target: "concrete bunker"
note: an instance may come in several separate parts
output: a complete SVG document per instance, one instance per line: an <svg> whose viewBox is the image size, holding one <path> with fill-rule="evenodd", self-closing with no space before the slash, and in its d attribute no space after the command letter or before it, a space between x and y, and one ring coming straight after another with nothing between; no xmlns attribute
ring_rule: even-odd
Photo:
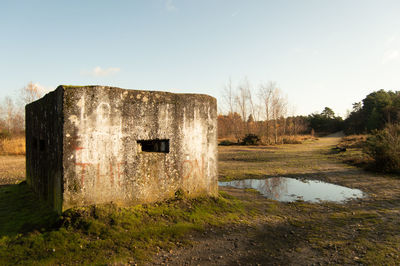
<svg viewBox="0 0 400 266"><path fill-rule="evenodd" d="M202 195L216 195L218 190L217 177L217 110L215 98L206 95L194 94L177 94L165 92L130 90L112 87L96 86L60 86L54 91L26 106L26 159L27 183L58 212L76 206L112 202L122 205L151 202L173 197L177 190L181 190L191 197Z"/></svg>

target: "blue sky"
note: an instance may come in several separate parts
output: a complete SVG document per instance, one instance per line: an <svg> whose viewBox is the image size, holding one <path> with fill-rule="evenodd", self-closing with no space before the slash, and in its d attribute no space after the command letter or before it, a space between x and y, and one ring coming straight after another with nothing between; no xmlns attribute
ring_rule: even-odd
<svg viewBox="0 0 400 266"><path fill-rule="evenodd" d="M51 90L60 84L84 85L89 84L109 85L132 89L164 90L175 92L188 92L209 94L221 100L222 90L230 77L235 85L246 77L255 87L261 82L276 81L298 114L308 114L328 106L341 116L351 107L353 102L360 101L370 92L380 89L400 90L400 1L338 0L246 1L202 0L92 1L41 1L37 0L23 1L0 1L0 98L17 95L17 91L31 81Z"/></svg>

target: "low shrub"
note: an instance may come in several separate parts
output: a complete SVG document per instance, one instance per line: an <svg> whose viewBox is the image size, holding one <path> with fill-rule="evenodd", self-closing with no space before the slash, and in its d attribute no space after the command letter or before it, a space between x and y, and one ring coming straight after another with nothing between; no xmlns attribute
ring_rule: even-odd
<svg viewBox="0 0 400 266"><path fill-rule="evenodd" d="M371 135L371 136L367 138L363 151L367 154L374 159L374 165L377 170L385 172L400 172L400 124L394 125L388 125L382 130L374 130Z"/></svg>
<svg viewBox="0 0 400 266"><path fill-rule="evenodd" d="M245 145L256 145L260 143L260 139L257 135L253 134L247 134L243 139L242 144Z"/></svg>
<svg viewBox="0 0 400 266"><path fill-rule="evenodd" d="M368 136L366 135L351 135L343 137L340 143L340 146L342 146L346 148L363 148L365 144L366 140Z"/></svg>
<svg viewBox="0 0 400 266"><path fill-rule="evenodd" d="M4 139L11 138L11 133L8 131L4 130L0 130L0 139Z"/></svg>

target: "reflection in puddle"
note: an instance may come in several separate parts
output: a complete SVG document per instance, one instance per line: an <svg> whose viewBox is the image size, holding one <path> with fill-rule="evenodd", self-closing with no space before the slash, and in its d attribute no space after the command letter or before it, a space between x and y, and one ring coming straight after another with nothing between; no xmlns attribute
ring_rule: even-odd
<svg viewBox="0 0 400 266"><path fill-rule="evenodd" d="M279 177L274 178L262 179L249 179L224 182L219 182L219 186L228 186L238 188L252 188L258 190L261 194L267 198L284 202L290 202L298 200L302 200L312 202L328 201L341 202L356 198L362 198L364 195L362 191L357 189L353 189L320 181L312 180L298 180L293 178Z"/></svg>

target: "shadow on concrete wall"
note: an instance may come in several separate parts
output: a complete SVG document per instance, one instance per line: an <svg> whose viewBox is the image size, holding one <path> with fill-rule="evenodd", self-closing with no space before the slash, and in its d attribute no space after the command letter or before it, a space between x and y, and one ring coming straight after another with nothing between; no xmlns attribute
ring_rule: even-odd
<svg viewBox="0 0 400 266"><path fill-rule="evenodd" d="M57 219L57 214L52 211L50 207L49 207L35 195L24 181L20 184L4 185L0 185L0 238L3 236L11 236L22 233L22 234L37 230L43 230L47 229L53 225Z"/></svg>

